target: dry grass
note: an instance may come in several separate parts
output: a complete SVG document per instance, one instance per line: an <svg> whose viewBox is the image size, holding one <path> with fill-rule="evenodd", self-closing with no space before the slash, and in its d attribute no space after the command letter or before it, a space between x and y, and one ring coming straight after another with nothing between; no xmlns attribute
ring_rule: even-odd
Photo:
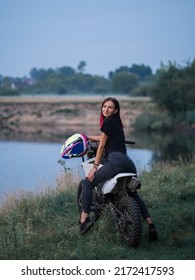
<svg viewBox="0 0 195 280"><path fill-rule="evenodd" d="M58 104L65 103L94 103L101 102L108 96L102 95L77 95L67 96L47 95L41 95L37 96L20 96L4 97L0 97L0 103L51 103L60 103ZM113 96L118 99L120 102L125 101L130 102L128 101L135 102L149 102L152 100L148 97L131 97L123 95L115 95L117 96Z"/></svg>

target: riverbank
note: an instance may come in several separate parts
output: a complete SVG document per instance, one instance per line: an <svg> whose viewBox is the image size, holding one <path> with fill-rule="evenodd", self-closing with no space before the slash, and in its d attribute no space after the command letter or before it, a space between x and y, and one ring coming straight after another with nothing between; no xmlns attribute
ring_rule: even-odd
<svg viewBox="0 0 195 280"><path fill-rule="evenodd" d="M143 187L138 191L144 199L155 222L159 239L155 244L148 241L147 228L144 222L140 246L136 250L132 248L127 248L122 242L111 217L106 210L99 220L86 236L80 236L78 229L78 211L75 202L78 182L77 184L70 173L64 173L64 177L58 177L58 188L55 190L49 190L35 194L20 194L20 196L13 196L9 198L4 206L0 208L0 259L13 260L55 260L87 260L91 259L122 260L159 260L195 260L195 254L193 245L195 241L194 231L195 225L195 218L194 205L195 191L194 187L195 183L195 162L193 161L186 165L181 162L172 162L168 164L159 164L154 167L151 172L143 173L140 178Z"/></svg>
<svg viewBox="0 0 195 280"><path fill-rule="evenodd" d="M100 95L85 95L81 96L30 96L8 97L0 97L0 115L1 141L10 135L10 139L23 140L35 139L37 137L45 140L54 141L58 140L60 136L70 135L75 132L80 132L88 134L96 134L99 130L99 117L101 104L105 97ZM151 105L151 99L147 97L130 97L121 95L115 97L119 100L121 108L121 115L127 133L131 130L131 126L135 119L147 108Z"/></svg>

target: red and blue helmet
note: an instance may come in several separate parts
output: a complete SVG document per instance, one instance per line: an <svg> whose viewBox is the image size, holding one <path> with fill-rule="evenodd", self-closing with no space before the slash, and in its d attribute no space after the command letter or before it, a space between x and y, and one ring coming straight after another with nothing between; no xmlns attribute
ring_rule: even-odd
<svg viewBox="0 0 195 280"><path fill-rule="evenodd" d="M80 157L86 154L90 146L89 143L87 136L83 134L76 133L67 139L62 147L60 152L60 156L65 159L73 158L76 157Z"/></svg>

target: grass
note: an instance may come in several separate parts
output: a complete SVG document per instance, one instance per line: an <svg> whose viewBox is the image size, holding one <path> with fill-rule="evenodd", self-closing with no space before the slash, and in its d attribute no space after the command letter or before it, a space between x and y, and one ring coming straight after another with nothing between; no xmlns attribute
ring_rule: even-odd
<svg viewBox="0 0 195 280"><path fill-rule="evenodd" d="M76 183L68 172L58 179L58 188L55 190L48 190L42 193L36 194L25 193L18 198L13 196L0 208L0 259L9 260L31 260L37 259L48 260L77 260L100 259L114 260L117 259L123 260L127 259L138 260L154 260L158 259L163 260L169 259L174 260L188 260L195 259L195 210L195 161L185 165L183 162L172 162L168 164L159 164L154 167L150 173L143 172L140 177L143 186L139 192L144 199L155 222L158 231L159 241L154 243L148 242L147 227L143 221L142 239L140 245L137 249L126 247L122 242L118 233L116 232L114 224L108 212L105 210L101 218L90 231L86 236L80 236L78 229L78 222L79 218L77 210L76 199L77 181Z"/></svg>
<svg viewBox="0 0 195 280"><path fill-rule="evenodd" d="M59 95L44 95L46 94L40 95L35 95L31 96L26 95L20 96L0 96L0 104L3 103L59 103L63 103L72 102L76 104L77 103L94 103L101 102L105 99L107 95L96 95L98 94L90 93L92 94L74 95L63 95L65 96ZM151 98L147 97L130 97L127 95L113 95L117 98L122 102L123 101L128 101L141 103L144 102L151 102Z"/></svg>

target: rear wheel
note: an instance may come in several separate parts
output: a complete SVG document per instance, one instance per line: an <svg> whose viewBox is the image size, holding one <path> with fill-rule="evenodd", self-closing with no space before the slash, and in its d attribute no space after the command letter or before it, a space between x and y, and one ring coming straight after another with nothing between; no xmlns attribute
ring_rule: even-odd
<svg viewBox="0 0 195 280"><path fill-rule="evenodd" d="M130 247L138 247L139 244L141 239L141 217L140 213L139 208L136 201L131 197L127 196L128 197L124 197L119 201L118 210L121 212L118 214L118 218L117 227L119 232L125 244L129 246Z"/></svg>

